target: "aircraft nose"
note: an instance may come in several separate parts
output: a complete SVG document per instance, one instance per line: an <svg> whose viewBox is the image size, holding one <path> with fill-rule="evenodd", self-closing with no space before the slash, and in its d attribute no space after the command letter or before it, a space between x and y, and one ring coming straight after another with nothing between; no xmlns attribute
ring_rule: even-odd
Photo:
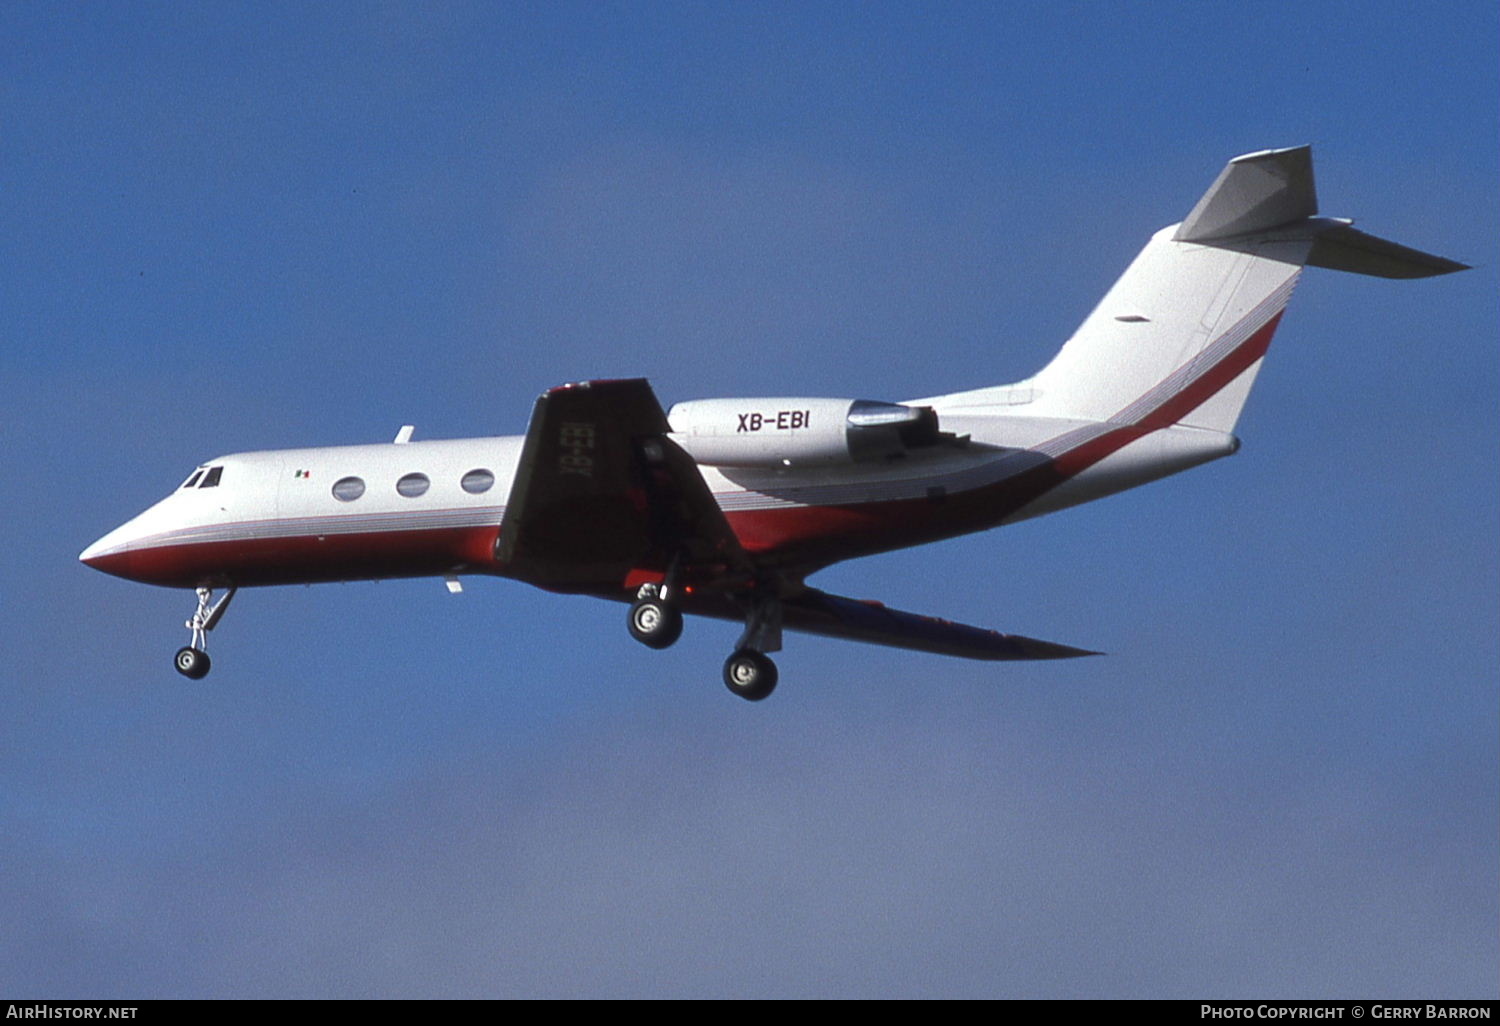
<svg viewBox="0 0 1500 1026"><path fill-rule="evenodd" d="M78 557L83 564L105 573L132 580L143 580L142 573L146 570L151 546L158 544L180 525L181 516L175 506L173 493L130 519L116 526L82 551Z"/></svg>
<svg viewBox="0 0 1500 1026"><path fill-rule="evenodd" d="M116 528L91 544L78 555L79 561L92 568L117 576L130 577L130 545L121 528Z"/></svg>
<svg viewBox="0 0 1500 1026"><path fill-rule="evenodd" d="M83 564L105 573L132 581L177 587L190 586L206 574L194 546L181 544L185 532L190 533L191 523L170 496L130 520L116 527L82 551L78 558Z"/></svg>

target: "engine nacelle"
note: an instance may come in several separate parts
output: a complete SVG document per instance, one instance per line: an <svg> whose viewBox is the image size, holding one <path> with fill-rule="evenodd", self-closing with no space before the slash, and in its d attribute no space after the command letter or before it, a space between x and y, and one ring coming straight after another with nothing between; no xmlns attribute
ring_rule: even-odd
<svg viewBox="0 0 1500 1026"><path fill-rule="evenodd" d="M770 467L822 466L879 460L906 455L909 451L937 445L948 436L939 431L935 410L880 401L818 398L748 398L691 401L677 404L668 413L673 439L700 463L713 466Z"/></svg>

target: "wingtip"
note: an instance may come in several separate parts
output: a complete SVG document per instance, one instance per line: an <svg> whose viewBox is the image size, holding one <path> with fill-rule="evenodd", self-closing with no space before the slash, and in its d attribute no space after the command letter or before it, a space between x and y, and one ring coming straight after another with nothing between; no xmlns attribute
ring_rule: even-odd
<svg viewBox="0 0 1500 1026"><path fill-rule="evenodd" d="M1035 653L1031 658L1044 659L1065 659L1101 656L1107 654L1099 651L1082 649L1071 646L1047 642L1035 642Z"/></svg>
<svg viewBox="0 0 1500 1026"><path fill-rule="evenodd" d="M1010 643L1011 651L1007 654L997 655L992 658L1001 659L1049 660L1079 658L1104 655L1105 653L1018 635L1006 635L1006 640Z"/></svg>

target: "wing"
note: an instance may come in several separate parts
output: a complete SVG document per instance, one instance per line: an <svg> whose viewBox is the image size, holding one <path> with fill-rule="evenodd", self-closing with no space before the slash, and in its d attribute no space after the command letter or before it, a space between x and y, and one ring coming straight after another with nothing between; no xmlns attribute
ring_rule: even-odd
<svg viewBox="0 0 1500 1026"><path fill-rule="evenodd" d="M698 568L739 567L746 557L691 457L666 437L670 427L662 409L646 379L586 382L553 388L537 399L502 526L496 554L511 575L558 591L620 588L633 569L664 569L676 557Z"/></svg>
<svg viewBox="0 0 1500 1026"><path fill-rule="evenodd" d="M1060 659L1100 654L1095 652L889 608L878 602L857 600L810 589L783 604L783 626L791 630L927 652L989 661Z"/></svg>

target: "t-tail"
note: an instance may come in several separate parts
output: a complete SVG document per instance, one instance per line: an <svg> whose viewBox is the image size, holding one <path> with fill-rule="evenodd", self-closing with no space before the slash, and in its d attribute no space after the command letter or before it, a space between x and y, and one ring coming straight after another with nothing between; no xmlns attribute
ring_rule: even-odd
<svg viewBox="0 0 1500 1026"><path fill-rule="evenodd" d="M1389 278L1425 277L1465 269L1463 265L1354 230L1349 221L1319 217L1309 145L1248 154L1232 159L1183 222L1158 231L1057 355L1041 372L1025 382L927 400L940 409L1003 405L1029 416L1160 427L1180 425L1226 434L1232 432L1302 267L1309 265Z"/></svg>

